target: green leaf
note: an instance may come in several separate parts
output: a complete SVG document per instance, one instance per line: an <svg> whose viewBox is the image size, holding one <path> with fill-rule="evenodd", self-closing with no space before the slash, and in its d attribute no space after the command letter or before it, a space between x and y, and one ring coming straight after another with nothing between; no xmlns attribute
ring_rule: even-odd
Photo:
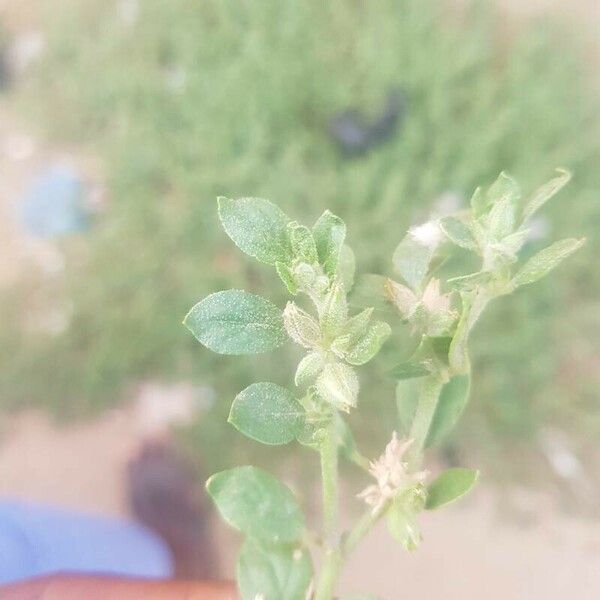
<svg viewBox="0 0 600 600"><path fill-rule="evenodd" d="M447 283L451 285L453 288L461 290L472 290L477 287L488 283L493 279L493 274L488 271L481 271L479 272L448 279Z"/></svg>
<svg viewBox="0 0 600 600"><path fill-rule="evenodd" d="M235 529L266 544L290 543L298 541L304 532L304 518L291 490L272 475L261 469L250 466L242 466L214 474L206 483L207 491L215 503L222 518Z"/></svg>
<svg viewBox="0 0 600 600"><path fill-rule="evenodd" d="M563 260L580 248L585 243L585 239L571 239L562 240L555 243L541 251L526 262L513 278L512 284L516 287L533 283L541 279L560 264Z"/></svg>
<svg viewBox="0 0 600 600"><path fill-rule="evenodd" d="M420 378L412 378L399 381L396 387L396 399L399 422L399 428L403 434L408 435L410 431L414 418L418 402L421 383Z"/></svg>
<svg viewBox="0 0 600 600"><path fill-rule="evenodd" d="M404 546L406 550L411 551L416 550L421 541L421 535L416 525L416 519L414 514L404 508L400 502L396 501L390 507L387 514L387 518L388 528L392 536Z"/></svg>
<svg viewBox="0 0 600 600"><path fill-rule="evenodd" d="M292 258L292 254L287 227L290 220L275 204L260 198L243 198L235 200L219 197L218 202L219 216L225 231L233 241L242 251L258 260L267 264L274 265L278 262L289 264Z"/></svg>
<svg viewBox="0 0 600 600"><path fill-rule="evenodd" d="M319 351L315 351L306 355L299 364L296 371L294 381L296 386L301 387L305 387L313 384L317 377L324 367L325 362L323 353Z"/></svg>
<svg viewBox="0 0 600 600"><path fill-rule="evenodd" d="M437 245L437 225L433 223L427 223L410 230L397 247L392 258L393 264L395 269L412 289L419 289L423 280L427 274L431 260Z"/></svg>
<svg viewBox="0 0 600 600"><path fill-rule="evenodd" d="M430 374L430 370L421 362L407 361L396 366L390 373L392 377L399 380L403 380L423 377Z"/></svg>
<svg viewBox="0 0 600 600"><path fill-rule="evenodd" d="M470 491L475 484L479 475L479 471L463 468L453 468L444 472L429 485L425 509L432 510L441 507L458 499Z"/></svg>
<svg viewBox="0 0 600 600"><path fill-rule="evenodd" d="M287 337L284 328L282 314L279 308L264 298L241 290L226 290L209 295L194 306L186 316L183 323L203 345L215 352L222 354L239 355L260 353L272 350L282 345Z"/></svg>
<svg viewBox="0 0 600 600"><path fill-rule="evenodd" d="M344 287L345 291L349 292L353 286L356 267L356 262L354 253L348 245L344 244L341 249L338 267L339 275Z"/></svg>
<svg viewBox="0 0 600 600"><path fill-rule="evenodd" d="M457 422L465 408L468 401L470 386L470 376L466 374L454 376L443 386L431 424L425 446L430 447L439 444L453 428Z"/></svg>
<svg viewBox="0 0 600 600"><path fill-rule="evenodd" d="M470 250L477 250L478 246L476 241L468 226L461 220L453 216L449 216L440 220L440 227L445 234L453 243L462 248Z"/></svg>
<svg viewBox="0 0 600 600"><path fill-rule="evenodd" d="M325 366L316 383L316 388L318 393L322 399L339 409L348 412L350 408L356 406L359 389L359 381L354 369L342 363L330 363Z"/></svg>
<svg viewBox="0 0 600 600"><path fill-rule="evenodd" d="M278 261L275 265L276 271L280 278L283 282L288 290L290 294L295 295L298 293L298 286L292 271L289 266L284 263Z"/></svg>
<svg viewBox="0 0 600 600"><path fill-rule="evenodd" d="M349 364L356 365L362 365L368 362L378 353L385 342L391 334L391 328L386 322L378 321L371 325L362 339L346 354L345 359Z"/></svg>
<svg viewBox="0 0 600 600"><path fill-rule="evenodd" d="M526 221L532 217L542 206L562 189L571 179L571 173L563 169L557 169L559 176L553 179L539 188L527 202L523 211L523 221Z"/></svg>
<svg viewBox="0 0 600 600"><path fill-rule="evenodd" d="M283 313L284 326L286 331L291 339L298 344L308 349L312 349L319 344L321 336L319 325L315 319L308 313L292 302L288 302Z"/></svg>
<svg viewBox="0 0 600 600"><path fill-rule="evenodd" d="M308 552L304 548L287 545L264 546L251 539L247 539L243 545L238 558L236 576L238 587L242 600L255 600L259 598L263 600L305 600L308 588L312 578L312 565Z"/></svg>
<svg viewBox="0 0 600 600"><path fill-rule="evenodd" d="M346 236L346 226L342 219L326 210L317 221L313 228L313 234L316 244L319 261L328 276L335 277L342 247Z"/></svg>
<svg viewBox="0 0 600 600"><path fill-rule="evenodd" d="M489 232L494 240L500 240L512 233L516 225L519 208L519 203L521 196L521 191L516 181L507 174L503 172L489 189L486 195L491 207L487 220L487 224Z"/></svg>
<svg viewBox="0 0 600 600"><path fill-rule="evenodd" d="M237 429L246 436L259 442L272 445L286 444L294 440L302 428L304 420L304 409L290 391L276 384L268 382L259 382L251 385L237 395L232 405L228 421Z"/></svg>
<svg viewBox="0 0 600 600"><path fill-rule="evenodd" d="M343 327L346 323L348 316L348 309L345 290L341 282L335 281L330 288L325 298L322 306L320 310L320 323L323 334L331 339L337 337L341 332Z"/></svg>
<svg viewBox="0 0 600 600"><path fill-rule="evenodd" d="M299 224L295 221L288 224L288 229L291 246L294 259L304 262L308 264L313 264L318 262L317 250L314 238L312 232L305 226Z"/></svg>
<svg viewBox="0 0 600 600"><path fill-rule="evenodd" d="M483 191L482 187L477 187L474 192L471 198L470 203L471 208L475 217L478 218L484 215L487 211L489 207L487 198Z"/></svg>

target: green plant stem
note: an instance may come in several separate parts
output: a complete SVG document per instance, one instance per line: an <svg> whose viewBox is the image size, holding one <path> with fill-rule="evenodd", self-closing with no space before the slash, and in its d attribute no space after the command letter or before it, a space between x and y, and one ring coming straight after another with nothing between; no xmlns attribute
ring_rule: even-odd
<svg viewBox="0 0 600 600"><path fill-rule="evenodd" d="M336 537L337 533L338 519L339 493L338 488L338 453L335 424L333 419L325 430L325 434L320 445L321 467L323 502L323 530L324 538L330 547L335 546L337 542Z"/></svg>
<svg viewBox="0 0 600 600"><path fill-rule="evenodd" d="M339 549L328 549L325 556L323 566L315 594L315 600L332 600L335 589L342 565L342 557Z"/></svg>
<svg viewBox="0 0 600 600"><path fill-rule="evenodd" d="M411 449L411 463L415 466L419 459L426 442L427 438L435 412L443 385L443 381L440 376L434 374L424 379L419 398L414 419L411 428L409 436L413 441Z"/></svg>
<svg viewBox="0 0 600 600"><path fill-rule="evenodd" d="M324 432L324 436L320 444L321 469L323 502L323 537L325 541L326 553L324 562L314 600L331 600L341 565L341 556L338 544L337 534L338 522L339 493L338 486L338 453L335 421L332 419Z"/></svg>
<svg viewBox="0 0 600 600"><path fill-rule="evenodd" d="M315 600L332 600L336 585L344 564L348 557L371 530L376 523L387 511L390 503L386 503L374 512L370 510L361 517L354 527L345 538L340 548L335 550L329 550L326 555L315 595Z"/></svg>

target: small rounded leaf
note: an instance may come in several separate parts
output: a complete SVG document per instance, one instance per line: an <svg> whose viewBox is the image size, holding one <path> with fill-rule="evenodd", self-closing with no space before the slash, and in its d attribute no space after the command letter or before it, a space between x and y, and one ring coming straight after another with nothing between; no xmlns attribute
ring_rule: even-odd
<svg viewBox="0 0 600 600"><path fill-rule="evenodd" d="M359 380L353 368L341 363L330 363L325 366L317 381L316 385L317 391L324 400L339 409L348 412L350 408L356 406L359 389Z"/></svg>
<svg viewBox="0 0 600 600"><path fill-rule="evenodd" d="M431 510L441 507L458 499L470 491L475 484L479 475L479 471L463 468L452 468L443 473L428 486L428 493L425 508Z"/></svg>
<svg viewBox="0 0 600 600"><path fill-rule="evenodd" d="M304 532L304 518L291 490L272 475L261 469L250 466L243 466L214 474L206 483L207 491L215 503L221 516L229 525L248 536L265 543L275 544L297 542Z"/></svg>
<svg viewBox="0 0 600 600"><path fill-rule="evenodd" d="M298 344L308 349L312 349L318 345L320 341L321 334L318 322L312 316L292 302L288 302L284 311L283 316L285 329L291 339Z"/></svg>
<svg viewBox="0 0 600 600"><path fill-rule="evenodd" d="M312 564L308 553L306 549L289 545L277 545L267 546L259 544L254 540L248 538L243 545L238 558L236 577L242 600L255 600L259 598L263 600L305 600L308 588L312 578Z"/></svg>
<svg viewBox="0 0 600 600"><path fill-rule="evenodd" d="M251 385L238 394L233 402L228 421L241 432L248 437L264 444L275 445L287 444L292 441L301 430L304 422L304 410L291 392L276 384L268 382L259 382Z"/></svg>
<svg viewBox="0 0 600 600"><path fill-rule="evenodd" d="M240 290L226 290L209 295L193 307L182 322L204 346L220 354L239 355L260 353L272 350L282 345L286 339L281 310L269 301L259 296Z"/></svg>

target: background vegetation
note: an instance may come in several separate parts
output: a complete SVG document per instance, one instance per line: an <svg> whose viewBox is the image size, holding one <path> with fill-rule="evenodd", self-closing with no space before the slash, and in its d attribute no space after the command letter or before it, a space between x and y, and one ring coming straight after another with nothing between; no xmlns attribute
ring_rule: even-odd
<svg viewBox="0 0 600 600"><path fill-rule="evenodd" d="M217 360L201 350L180 322L192 303L212 291L235 285L281 301L272 273L241 258L216 224L215 196L261 196L277 202L290 215L309 222L326 206L346 220L361 271L389 272L388 258L407 228L440 208L440 197L467 198L477 184L490 182L503 169L512 173L529 191L549 178L557 165L574 171L574 180L550 207L527 251L532 253L559 235L589 236L588 244L555 276L492 307L475 336L477 371L464 444L477 435L477 448L516 444L530 439L539 425L555 421L583 432L582 445L598 427L597 367L593 341L600 332L598 251L600 128L572 40L547 25L508 35L495 16L480 8L459 13L427 0L375 0L368 2L271 1L145 0L130 23L109 1L66 2L59 14L48 12L50 39L45 61L20 91L18 105L27 114L36 116L48 135L100 155L110 190L110 204L87 237L63 243L67 258L66 287L59 292L73 306L70 327L59 336L27 335L19 329L24 296L38 284L30 279L5 302L7 319L0 326L1 395L9 407L40 403L64 414L86 414L123 400L129 384L145 377L212 383L218 392L213 413L226 414L232 392L261 376L280 383L288 379L293 359L280 353L270 364L249 358ZM329 135L328 120L336 112L352 106L376 115L393 89L402 91L407 106L396 135L367 155L351 159L342 156ZM219 465L231 462L222 450L229 432L224 417L200 422L190 437ZM393 415L391 380L372 394L373 408ZM374 425L362 419L363 439L375 439ZM387 348L408 355L411 350L398 340ZM244 444L233 437L226 443Z"/></svg>

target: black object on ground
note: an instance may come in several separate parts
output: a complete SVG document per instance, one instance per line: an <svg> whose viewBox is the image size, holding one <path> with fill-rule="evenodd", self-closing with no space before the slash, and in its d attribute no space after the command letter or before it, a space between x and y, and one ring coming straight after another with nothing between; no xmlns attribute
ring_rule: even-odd
<svg viewBox="0 0 600 600"><path fill-rule="evenodd" d="M344 156L349 158L363 155L373 148L390 139L398 131L401 119L404 115L406 110L406 102L404 94L398 90L392 90L388 95L385 105L378 116L369 121L365 116L363 112L356 108L350 108L339 112L332 116L329 123L330 135L337 144Z"/></svg>

